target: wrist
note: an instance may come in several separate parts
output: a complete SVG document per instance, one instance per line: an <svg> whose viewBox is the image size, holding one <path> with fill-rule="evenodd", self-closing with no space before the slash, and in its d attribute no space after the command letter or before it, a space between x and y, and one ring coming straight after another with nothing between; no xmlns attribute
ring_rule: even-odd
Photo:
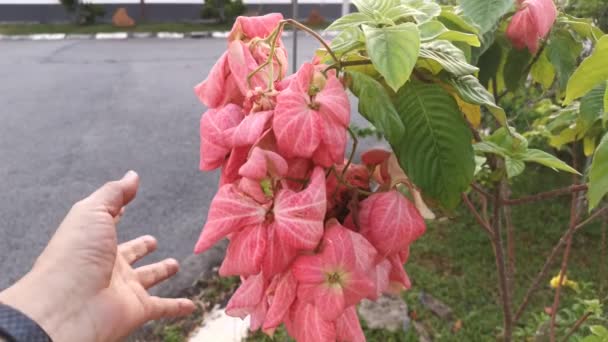
<svg viewBox="0 0 608 342"><path fill-rule="evenodd" d="M58 302L53 292L42 291L42 288L46 288L50 285L38 279L30 273L29 273L13 285L0 293L0 302L19 311L38 324L47 334L53 341L59 341L61 327L67 317L63 314L70 311L66 307L70 302ZM49 297L48 293L53 293ZM47 294L46 297L43 293Z"/></svg>

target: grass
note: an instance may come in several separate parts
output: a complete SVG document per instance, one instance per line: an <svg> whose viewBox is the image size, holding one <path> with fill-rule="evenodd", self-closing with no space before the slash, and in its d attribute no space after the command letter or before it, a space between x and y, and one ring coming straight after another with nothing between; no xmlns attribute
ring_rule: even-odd
<svg viewBox="0 0 608 342"><path fill-rule="evenodd" d="M502 323L502 317L496 283L495 263L491 246L485 234L465 210L457 211L455 218L446 222L429 224L426 234L412 246L411 256L406 268L413 282L413 289L402 294L409 307L411 317L423 324L435 341L497 341ZM540 269L548 253L567 227L569 211L569 198L565 197L531 206L513 208L514 222L517 233L517 257L515 305L519 305L528 284ZM598 271L600 260L600 226L596 223L588 226L575 237L569 270L569 278L582 282L589 282L597 286L602 276ZM529 172L534 177L518 180L513 187L515 196L540 192L568 184L569 176L539 169L538 172ZM454 332L454 322L446 322L436 317L420 303L419 297L422 292L430 294L453 309L455 320L462 321L462 327ZM552 303L554 293L547 278L534 298L522 322L529 322L534 332L537 324L531 317L537 316ZM380 330L371 330L363 327L368 341L389 341L400 342L419 341L412 327L406 332L392 333ZM273 339L258 333L250 337L249 341L264 342L289 340L281 329ZM574 303L576 295L572 290L565 289L562 302L565 307ZM559 261L551 268L551 277L559 272Z"/></svg>
<svg viewBox="0 0 608 342"><path fill-rule="evenodd" d="M224 24L181 23L142 23L130 28L115 27L109 24L78 25L64 23L66 24L0 24L0 34L9 35L21 35L30 34L53 33L80 34L120 32L182 32L205 31L224 31L230 29L230 25Z"/></svg>

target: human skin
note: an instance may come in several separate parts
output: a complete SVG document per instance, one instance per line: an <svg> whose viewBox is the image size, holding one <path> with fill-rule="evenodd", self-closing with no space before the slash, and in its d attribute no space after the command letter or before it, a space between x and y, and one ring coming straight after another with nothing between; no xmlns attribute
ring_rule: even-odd
<svg viewBox="0 0 608 342"><path fill-rule="evenodd" d="M19 310L38 323L54 341L118 341L148 321L191 314L195 309L194 303L187 299L173 299L151 296L147 289L173 276L179 269L178 262L171 258L149 265L134 268L132 264L156 249L157 241L151 236L143 236L128 242L118 245L117 240L116 226L124 212L125 206L135 198L140 178L135 172L129 171L122 179L107 183L88 197L78 202L73 206L32 268L23 278L0 294L0 302Z"/></svg>

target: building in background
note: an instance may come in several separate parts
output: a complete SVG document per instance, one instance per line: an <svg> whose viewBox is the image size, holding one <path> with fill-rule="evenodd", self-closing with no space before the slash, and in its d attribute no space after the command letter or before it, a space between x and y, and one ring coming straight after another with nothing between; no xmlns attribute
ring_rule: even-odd
<svg viewBox="0 0 608 342"><path fill-rule="evenodd" d="M70 17L58 0L0 0L0 22L28 22L47 23L68 22ZM204 0L145 0L146 6L146 20L152 22L193 22L201 20L201 9L204 4ZM340 16L343 9L344 0L323 0L319 1L307 0L298 0L299 6L299 19L305 19L314 10L318 10L325 19L330 21ZM291 17L291 0L243 0L249 13L263 14L273 12L280 12L287 17ZM138 20L140 0L80 0L84 2L102 5L105 9L105 16L102 21L109 22L114 11L120 7L125 7L130 15Z"/></svg>

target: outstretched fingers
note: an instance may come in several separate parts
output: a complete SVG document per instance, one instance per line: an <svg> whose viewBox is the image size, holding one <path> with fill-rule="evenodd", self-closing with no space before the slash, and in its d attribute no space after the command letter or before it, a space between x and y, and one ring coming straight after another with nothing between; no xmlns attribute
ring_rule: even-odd
<svg viewBox="0 0 608 342"><path fill-rule="evenodd" d="M84 202L95 206L102 205L114 218L120 214L122 208L125 206L135 198L139 184L139 176L133 171L129 171L120 180L109 182L105 184L84 200Z"/></svg>
<svg viewBox="0 0 608 342"><path fill-rule="evenodd" d="M149 298L150 310L148 320L156 320L166 318L180 317L190 315L196 308L195 304L191 300L183 298L174 299L172 298L162 298L153 296Z"/></svg>
<svg viewBox="0 0 608 342"><path fill-rule="evenodd" d="M146 289L156 285L168 279L177 273L179 269L179 263L174 259L166 259L162 261L157 263L156 263L140 267L135 270L136 275L141 285Z"/></svg>
<svg viewBox="0 0 608 342"><path fill-rule="evenodd" d="M132 264L139 260L145 256L156 250L157 246L157 241L154 237L149 235L145 235L121 244L118 248L118 251L128 264Z"/></svg>

